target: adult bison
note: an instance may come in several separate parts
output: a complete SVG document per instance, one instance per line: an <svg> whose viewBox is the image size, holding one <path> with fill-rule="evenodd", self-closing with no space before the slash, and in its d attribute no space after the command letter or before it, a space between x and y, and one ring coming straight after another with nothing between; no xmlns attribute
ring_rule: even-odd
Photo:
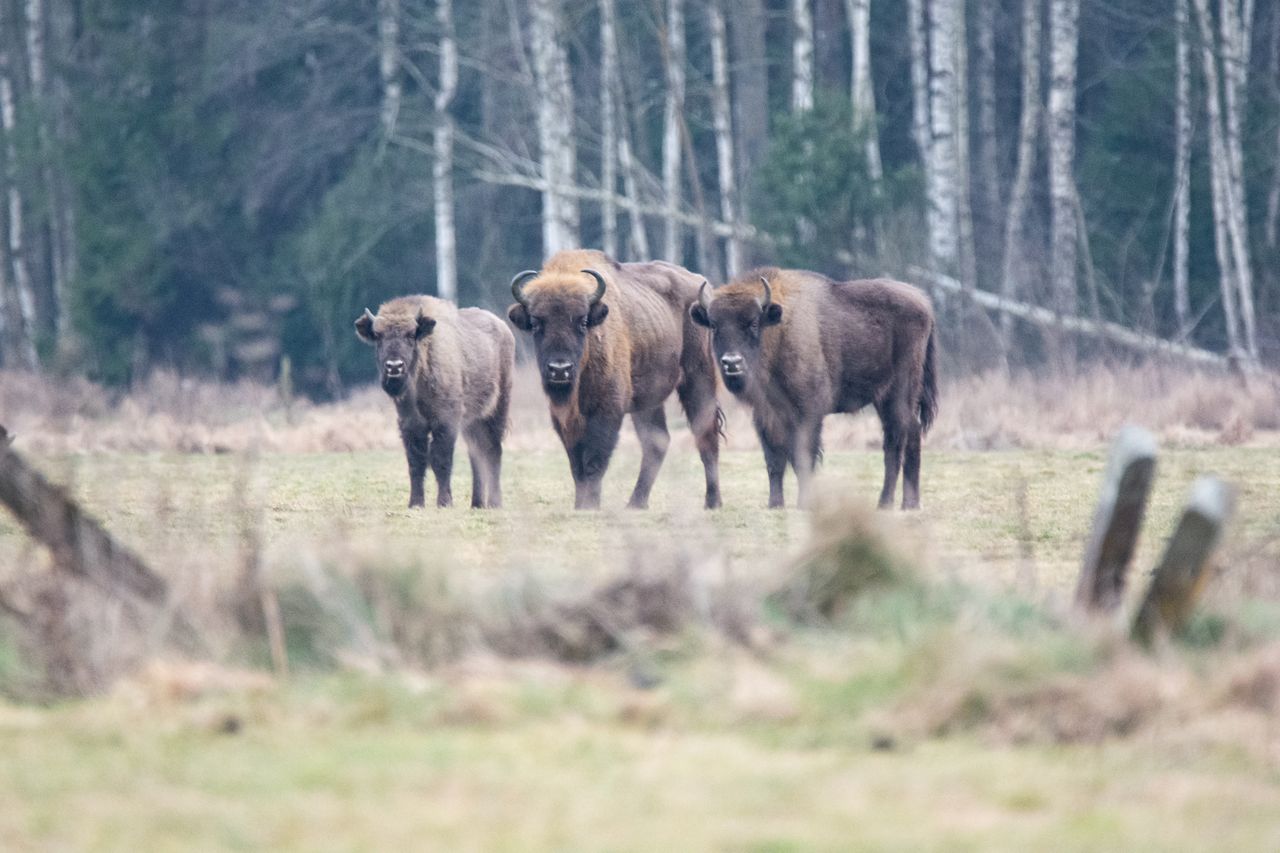
<svg viewBox="0 0 1280 853"><path fill-rule="evenodd" d="M354 323L359 338L374 346L382 387L395 404L410 475L410 508L424 505L423 479L429 463L437 481L437 506L452 505L451 476L456 439L460 432L465 436L472 469L472 508L501 506L501 444L507 425L514 354L514 336L502 321L490 312L474 308L457 309L452 303L429 296L406 296L384 303L376 316L367 309Z"/></svg>
<svg viewBox="0 0 1280 853"><path fill-rule="evenodd" d="M512 325L531 334L554 427L566 450L575 484L575 509L599 508L601 485L625 414L630 414L642 447L641 469L628 505L644 509L669 443L663 403L676 390L691 426L705 471L707 508L719 507L718 456L721 415L716 398L715 371L708 336L691 321L688 308L696 301L701 278L678 266L661 262L619 264L598 251L575 250L556 253L539 271L525 271L514 277L511 287L516 303L508 310Z"/></svg>
<svg viewBox="0 0 1280 853"><path fill-rule="evenodd" d="M771 268L758 270L713 292L704 284L690 314L695 322L712 330L713 345L727 389L752 406L755 426L761 441L770 483L769 507L783 507L783 474L789 461L797 474L801 505L805 504L813 467L821 456L821 421L827 413L852 413L873 404L883 425L885 470L880 507L892 507L900 469L904 476L903 509L918 508L922 434L928 430L937 412L934 315L928 298L916 287L887 279L835 282L815 273Z"/></svg>

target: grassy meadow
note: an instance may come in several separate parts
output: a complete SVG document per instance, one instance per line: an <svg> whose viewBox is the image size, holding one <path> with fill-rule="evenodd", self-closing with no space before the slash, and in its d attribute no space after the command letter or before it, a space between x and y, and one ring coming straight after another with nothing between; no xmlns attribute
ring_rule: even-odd
<svg viewBox="0 0 1280 853"><path fill-rule="evenodd" d="M983 451L946 423L925 448L921 513L874 513L882 465L867 418L829 432L818 514L767 510L764 466L737 412L722 463L723 510L702 510L702 471L679 426L647 512L622 509L640 463L633 440L624 441L606 480L604 511L574 513L567 465L539 411L519 413L504 472L505 509L468 510L469 466L459 450L452 509L408 510L403 456L386 438L388 412L376 411L378 437L345 436L337 447L187 453L170 443L111 448L34 434L31 413L16 446L167 577L202 636L196 651L128 630L119 610L73 598L87 649L123 660L96 696L64 700L23 694L32 672L12 620L0 621L0 745L0 849L731 849L1205 849L1271 850L1280 847L1280 774L1280 453L1266 425L1204 424L1190 437L1170 418L1130 594L1138 596L1197 474L1217 473L1238 486L1238 512L1218 560L1222 572L1188 638L1141 653L1106 626L1079 626L1067 612L1106 457L1105 443L1089 429ZM676 578L675 626L642 621L617 628L612 650L577 661L520 646L522 625L621 577ZM830 622L790 620L770 594L810 562L876 561L883 552L897 569L849 598ZM290 676L273 676L263 639L229 600L247 561L278 591L288 638ZM45 574L46 557L0 512L0 582ZM153 435L155 412L142 413L133 434Z"/></svg>

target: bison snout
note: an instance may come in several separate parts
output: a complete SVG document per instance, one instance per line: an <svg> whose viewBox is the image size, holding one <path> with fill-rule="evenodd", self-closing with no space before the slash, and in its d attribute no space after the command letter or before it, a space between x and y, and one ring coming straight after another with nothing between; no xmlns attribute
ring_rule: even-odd
<svg viewBox="0 0 1280 853"><path fill-rule="evenodd" d="M745 371L745 362L743 356L726 354L720 358L721 367L725 376L741 376Z"/></svg>
<svg viewBox="0 0 1280 853"><path fill-rule="evenodd" d="M401 359L392 359L385 361L384 366L385 376L390 379L397 378L404 378L406 371L405 362Z"/></svg>
<svg viewBox="0 0 1280 853"><path fill-rule="evenodd" d="M571 383L573 379L574 366L571 361L563 360L556 360L547 362L545 373L545 381L550 384L567 384Z"/></svg>

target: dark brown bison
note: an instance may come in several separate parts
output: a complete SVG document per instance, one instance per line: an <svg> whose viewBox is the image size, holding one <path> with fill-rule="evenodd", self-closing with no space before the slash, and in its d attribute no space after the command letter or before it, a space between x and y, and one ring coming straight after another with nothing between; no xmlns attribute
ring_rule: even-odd
<svg viewBox="0 0 1280 853"><path fill-rule="evenodd" d="M937 411L934 316L928 297L915 287L887 279L835 282L815 273L771 268L755 271L713 292L704 285L690 313L695 322L712 330L713 345L727 389L752 406L754 422L761 441L770 483L769 507L783 507L783 474L789 462L797 474L801 505L805 505L812 471L821 454L821 422L827 413L852 413L873 404L883 425L885 470L880 507L892 507L900 469L904 476L903 509L918 508L922 434L928 431Z"/></svg>
<svg viewBox="0 0 1280 853"><path fill-rule="evenodd" d="M498 316L477 308L459 309L447 301L427 296L406 296L382 304L376 317L368 309L354 322L359 337L374 346L382 387L395 403L410 474L410 508L424 505L424 472L429 464L438 483L437 506L452 505L451 477L455 445L459 432L465 436L472 469L472 508L501 506L501 443L507 426L514 355L514 336Z"/></svg>
<svg viewBox="0 0 1280 853"><path fill-rule="evenodd" d="M688 311L697 298L701 278L678 266L662 262L618 264L597 250L560 252L548 260L541 271L523 271L512 280L514 303L508 313L514 326L531 334L554 426L566 449L576 489L575 508L599 508L601 483L615 447L623 418L629 412L642 447L641 469L628 505L644 509L669 443L663 403L676 390L696 439L706 476L705 506L719 507L718 456L721 415L716 398L715 371L708 336L691 321Z"/></svg>

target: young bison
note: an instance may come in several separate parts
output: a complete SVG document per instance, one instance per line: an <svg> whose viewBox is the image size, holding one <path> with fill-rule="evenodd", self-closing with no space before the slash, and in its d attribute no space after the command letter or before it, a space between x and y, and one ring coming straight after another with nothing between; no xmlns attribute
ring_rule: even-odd
<svg viewBox="0 0 1280 853"><path fill-rule="evenodd" d="M628 505L644 509L669 443L663 402L676 390L694 435L706 475L705 507L719 507L718 455L721 415L716 398L715 370L707 334L695 326L687 313L697 297L700 278L678 266L662 262L618 264L597 251L566 251L549 258L542 270L519 273L511 284L516 303L508 310L511 323L532 336L543 387L549 399L553 424L566 450L575 484L575 509L599 508L601 484L626 414L630 414L642 447L641 469Z"/></svg>
<svg viewBox="0 0 1280 853"><path fill-rule="evenodd" d="M806 505L812 472L821 454L821 421L827 413L852 413L873 404L883 425L885 470L880 508L892 507L900 469L904 476L903 509L918 509L922 434L928 431L937 410L933 311L927 296L915 287L887 279L835 282L815 273L770 268L753 272L713 292L704 284L690 313L695 322L710 329L725 387L753 407L753 419L763 448L770 485L769 507L783 507L783 475L789 462L797 474L800 505Z"/></svg>
<svg viewBox="0 0 1280 853"><path fill-rule="evenodd" d="M501 445L507 423L514 355L514 336L496 315L477 308L457 309L452 303L428 296L406 296L382 304L376 317L368 309L354 322L359 338L374 346L382 387L395 403L410 474L410 508L424 505L424 472L429 463L438 484L437 506L452 506L451 477L455 444L459 431L465 435L472 471L472 508L501 506Z"/></svg>

